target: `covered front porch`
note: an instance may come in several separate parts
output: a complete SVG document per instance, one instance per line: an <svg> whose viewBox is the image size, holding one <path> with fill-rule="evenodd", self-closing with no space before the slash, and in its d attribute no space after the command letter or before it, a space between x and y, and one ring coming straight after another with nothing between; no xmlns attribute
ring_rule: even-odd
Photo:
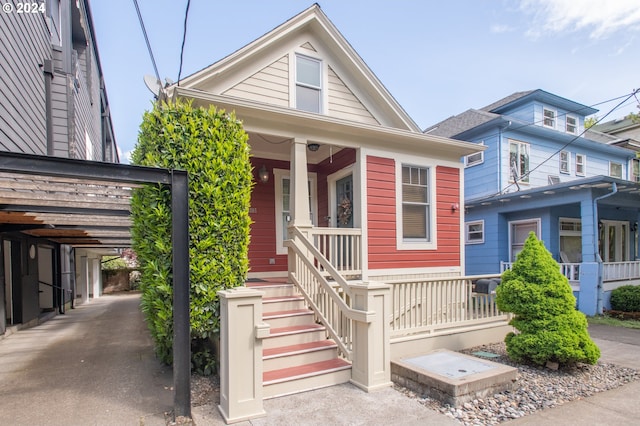
<svg viewBox="0 0 640 426"><path fill-rule="evenodd" d="M560 265L562 273L568 278L577 299L578 309L588 315L601 314L604 309L609 309L610 292L617 287L627 284L640 284L640 260L638 244L638 224L640 220L640 187L637 183L604 176L598 176L550 186L505 194L481 201L469 203L469 220L492 211L494 219L485 219L485 227L496 225L499 229L495 245L488 250L495 250L497 261L493 266L501 272L510 268L530 232L534 232ZM472 265L480 247L468 245L467 255Z"/></svg>

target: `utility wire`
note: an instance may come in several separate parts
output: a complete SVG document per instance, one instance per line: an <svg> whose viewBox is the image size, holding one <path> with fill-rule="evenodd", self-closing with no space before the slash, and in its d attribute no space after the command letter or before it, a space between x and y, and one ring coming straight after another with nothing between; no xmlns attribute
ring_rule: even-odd
<svg viewBox="0 0 640 426"><path fill-rule="evenodd" d="M144 24L137 0L133 0L137 13L139 21L146 43L148 51L155 73L157 80L160 81L160 77L154 56L151 47L147 33Z"/></svg>
<svg viewBox="0 0 640 426"><path fill-rule="evenodd" d="M190 5L190 0L187 0L187 3L185 12L184 23L183 36L180 54L180 60L178 76L177 86L179 86L181 77L183 62L183 57L186 38L187 28L188 17Z"/></svg>
<svg viewBox="0 0 640 426"><path fill-rule="evenodd" d="M516 180L522 180L523 178L528 176L534 171L550 160L577 140L589 130L586 128L578 135L577 135L537 165L522 176ZM635 89L614 107L602 117L597 119L594 124L595 126L633 97L635 97L640 90L640 89ZM507 186L498 193L493 196L498 195L505 193L504 192L508 189L514 185L517 185L517 181L507 185ZM623 97L619 97L615 100L622 98ZM522 126L519 128L526 127L527 126Z"/></svg>

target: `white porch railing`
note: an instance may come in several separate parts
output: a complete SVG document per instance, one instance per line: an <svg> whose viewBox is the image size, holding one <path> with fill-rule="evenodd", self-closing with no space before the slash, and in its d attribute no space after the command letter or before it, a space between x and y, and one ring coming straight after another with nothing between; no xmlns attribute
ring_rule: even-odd
<svg viewBox="0 0 640 426"><path fill-rule="evenodd" d="M620 281L625 280L640 279L640 261L628 261L626 262L603 262L603 282ZM567 277L570 282L575 283L579 283L580 279L580 263L560 263L560 269L563 275ZM513 262L501 262L501 271L503 272L512 267Z"/></svg>
<svg viewBox="0 0 640 426"><path fill-rule="evenodd" d="M290 250L290 267L289 276L292 281L299 289L320 322L326 327L328 335L338 344L339 350L346 359L352 360L353 351L355 322L371 322L372 313L351 308L351 289L346 280L324 255L299 229L293 227L289 229L291 238L284 243ZM332 278L331 282L327 281L326 274Z"/></svg>
<svg viewBox="0 0 640 426"><path fill-rule="evenodd" d="M624 262L607 262L603 263L603 282L636 279L640 278L640 261L628 261Z"/></svg>
<svg viewBox="0 0 640 426"><path fill-rule="evenodd" d="M314 246L333 266L338 271L344 276L359 276L362 272L362 245L361 230L356 228L338 228L316 227L310 231L310 238Z"/></svg>
<svg viewBox="0 0 640 426"><path fill-rule="evenodd" d="M499 275L489 275L485 276L476 276L390 281L386 283L392 286L392 303L391 336L396 337L419 333L434 333L441 330L449 330L499 321L506 321L509 317L498 310L495 300L495 294L484 294L472 292L472 281L477 279L497 277Z"/></svg>

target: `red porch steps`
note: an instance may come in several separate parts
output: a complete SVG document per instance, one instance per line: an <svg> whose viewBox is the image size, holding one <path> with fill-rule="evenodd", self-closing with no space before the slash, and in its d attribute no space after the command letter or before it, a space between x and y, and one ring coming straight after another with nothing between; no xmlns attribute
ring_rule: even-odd
<svg viewBox="0 0 640 426"><path fill-rule="evenodd" d="M338 356L337 345L334 341L326 338L325 327L314 322L313 312L307 308L303 297L297 294L293 285L273 280L263 282L248 282L246 286L264 291L266 295L263 299L263 321L270 324L270 336L263 340L263 393L265 399L292 394L348 382L351 376L351 364Z"/></svg>

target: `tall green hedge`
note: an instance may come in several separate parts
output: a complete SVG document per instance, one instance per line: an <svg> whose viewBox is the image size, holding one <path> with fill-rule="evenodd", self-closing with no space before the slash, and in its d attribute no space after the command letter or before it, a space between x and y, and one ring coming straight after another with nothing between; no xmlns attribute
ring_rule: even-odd
<svg viewBox="0 0 640 426"><path fill-rule="evenodd" d="M219 301L217 295L218 290L240 286L244 283L248 267L248 253L250 218L249 213L250 196L253 183L247 135L233 113L229 114L215 108L195 108L188 102L156 104L143 118L137 144L132 155L132 163L139 165L186 170L189 178L189 215L190 317L192 344L192 368L203 373L211 373L214 360L210 340L219 330ZM132 232L133 245L141 267L142 308L155 343L158 356L166 363L172 363L172 302L171 209L169 189L159 184L145 186L135 191L131 202L133 223Z"/></svg>
<svg viewBox="0 0 640 426"><path fill-rule="evenodd" d="M548 361L566 364L579 362L595 364L601 355L599 349L591 339L587 331L587 323L585 315L575 309L576 300L567 279L560 271L559 265L552 257L542 242L537 239L534 233L530 233L522 251L518 255L511 269L503 272L501 284L496 289L498 309L515 314L510 323L517 329L519 333L509 333L505 339L506 347L509 357L518 361L530 361L543 366Z"/></svg>

